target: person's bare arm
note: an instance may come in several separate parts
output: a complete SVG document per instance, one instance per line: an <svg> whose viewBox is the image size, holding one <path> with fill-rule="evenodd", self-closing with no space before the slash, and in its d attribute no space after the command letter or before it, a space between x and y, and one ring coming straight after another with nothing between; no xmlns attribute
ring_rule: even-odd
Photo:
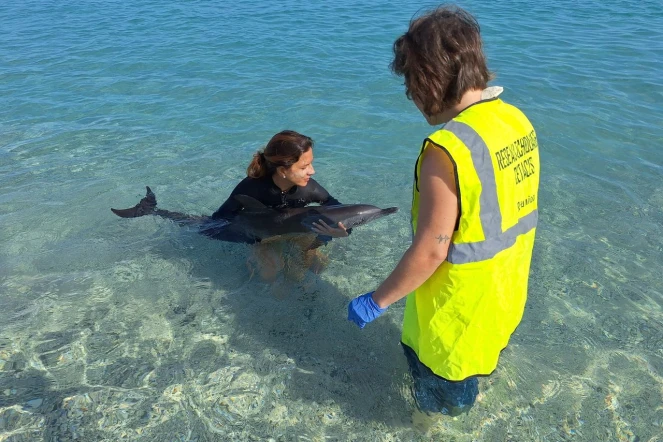
<svg viewBox="0 0 663 442"><path fill-rule="evenodd" d="M454 168L453 164L447 153L440 148L428 149L423 155L419 181L420 201L417 231L412 243L394 270L371 296L378 306L383 308L401 299L416 289L426 281L446 258L458 216L458 200Z"/></svg>

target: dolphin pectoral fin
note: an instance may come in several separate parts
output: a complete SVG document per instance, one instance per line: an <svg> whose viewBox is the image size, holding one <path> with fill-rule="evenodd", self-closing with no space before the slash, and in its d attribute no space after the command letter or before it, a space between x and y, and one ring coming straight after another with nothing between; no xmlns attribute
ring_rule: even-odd
<svg viewBox="0 0 663 442"><path fill-rule="evenodd" d="M245 209L256 210L268 210L268 208L262 203L254 198L243 194L239 194L234 196L235 200L237 200Z"/></svg>
<svg viewBox="0 0 663 442"><path fill-rule="evenodd" d="M133 207L125 209L115 209L111 208L111 211L118 216L124 218L130 218L153 214L156 210L157 203L155 194L152 191L149 186L146 186L146 196L140 200L140 202Z"/></svg>

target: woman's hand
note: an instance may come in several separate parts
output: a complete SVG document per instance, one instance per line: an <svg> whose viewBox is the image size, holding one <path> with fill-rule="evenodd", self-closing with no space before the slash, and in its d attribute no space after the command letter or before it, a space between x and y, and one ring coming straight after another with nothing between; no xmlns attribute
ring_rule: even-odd
<svg viewBox="0 0 663 442"><path fill-rule="evenodd" d="M328 225L321 219L316 222L312 222L313 226L311 230L316 233L320 235L326 236L330 236L334 238L347 237L348 233L344 226L340 221L336 227L332 227Z"/></svg>

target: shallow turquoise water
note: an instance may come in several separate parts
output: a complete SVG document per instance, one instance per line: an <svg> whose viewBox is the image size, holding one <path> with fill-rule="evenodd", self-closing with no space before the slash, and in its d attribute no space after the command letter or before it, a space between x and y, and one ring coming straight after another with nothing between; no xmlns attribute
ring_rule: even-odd
<svg viewBox="0 0 663 442"><path fill-rule="evenodd" d="M157 2L2 2L0 11L0 440L423 440L656 440L663 434L663 239L663 124L663 5L659 2L464 2L480 21L495 83L505 87L504 99L524 109L538 131L542 154L541 216L526 314L493 376L482 381L483 399L469 416L441 421L425 436L412 429L406 365L398 345L403 303L360 332L347 323L344 310L350 298L375 287L393 267L409 242L408 214L413 164L421 140L431 131L387 68L394 38L404 31L411 16L428 3L285 2L236 5L191 1L171 5ZM159 219L119 220L107 209L132 206L150 184L163 208L205 215L216 209L243 174L252 153L283 128L292 128L315 138L317 179L341 201L402 207L396 215L357 229L350 239L335 241L326 249L332 262L323 274L270 286L250 278L245 247L211 241Z"/></svg>

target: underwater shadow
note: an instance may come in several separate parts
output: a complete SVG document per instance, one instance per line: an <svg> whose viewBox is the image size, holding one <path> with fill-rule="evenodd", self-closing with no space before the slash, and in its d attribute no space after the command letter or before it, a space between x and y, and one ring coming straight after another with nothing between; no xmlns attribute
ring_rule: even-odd
<svg viewBox="0 0 663 442"><path fill-rule="evenodd" d="M286 386L288 398L318 404L335 404L349 417L367 422L376 421L395 426L410 426L411 406L406 397L409 385L407 364L400 343L399 313L393 309L361 330L347 319L347 305L355 294L342 293L335 285L324 279L326 274L316 275L309 271L302 282L290 281L281 274L274 284L268 284L251 275L245 263L249 253L249 246L212 241L213 247L219 254L198 255L193 251L184 253L195 262L191 270L193 277L209 281L213 289L226 292L225 296L212 300L213 305L234 317L235 329L227 342L230 348L242 353L256 355L267 349L283 354L294 361L295 365ZM184 258L171 248L159 251L152 249L164 258ZM228 256L233 262L224 259L224 272L219 272L219 259ZM183 301L182 311L186 308L187 299ZM230 280L222 274L233 274Z"/></svg>

